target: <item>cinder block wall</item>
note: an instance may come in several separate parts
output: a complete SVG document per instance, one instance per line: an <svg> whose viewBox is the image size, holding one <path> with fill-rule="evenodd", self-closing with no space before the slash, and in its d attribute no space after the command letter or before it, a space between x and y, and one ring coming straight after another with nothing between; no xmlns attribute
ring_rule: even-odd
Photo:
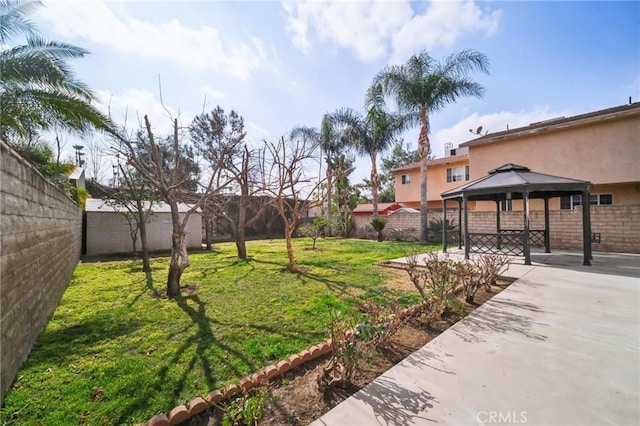
<svg viewBox="0 0 640 426"><path fill-rule="evenodd" d="M593 242L593 251L631 253L640 253L640 205L606 205L602 206L591 206L591 231L600 235L600 243ZM580 208L575 210L556 210L550 211L550 225L551 249L559 249L582 250L582 212ZM488 211L469 211L469 232L484 232L491 233L496 231L496 213ZM405 229L413 228L415 232L414 236L419 238L420 213L394 213L386 217L387 221L386 229L394 228ZM523 229L523 211L504 211L500 216L502 229ZM530 211L530 229L544 229L544 211ZM359 229L370 221L370 216L357 216L354 222ZM429 221L442 219L442 211L437 211L429 211L428 216ZM457 210L448 210L447 217L458 223L458 215Z"/></svg>
<svg viewBox="0 0 640 426"><path fill-rule="evenodd" d="M80 209L67 194L48 181L36 170L5 144L0 142L0 214L1 222L0 245L0 368L0 401L4 397L13 380L18 369L27 357L36 339L45 326L49 317L57 306L79 260L81 245L82 214Z"/></svg>

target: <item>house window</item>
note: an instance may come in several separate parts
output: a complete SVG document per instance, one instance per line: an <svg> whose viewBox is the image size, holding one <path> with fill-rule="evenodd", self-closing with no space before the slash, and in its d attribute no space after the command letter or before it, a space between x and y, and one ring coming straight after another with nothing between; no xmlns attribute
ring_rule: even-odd
<svg viewBox="0 0 640 426"><path fill-rule="evenodd" d="M502 200L500 204L500 207L502 211L512 211L513 209L513 200L509 199L510 200Z"/></svg>
<svg viewBox="0 0 640 426"><path fill-rule="evenodd" d="M575 195L571 196L565 196L561 197L561 209L574 209L582 205L582 200L581 195ZM609 193L605 194L590 194L590 205L613 205L613 195Z"/></svg>
<svg viewBox="0 0 640 426"><path fill-rule="evenodd" d="M594 194L598 196L596 205L612 205L613 203L613 195L611 194ZM591 204L595 204L592 201Z"/></svg>
<svg viewBox="0 0 640 426"><path fill-rule="evenodd" d="M401 180L402 184L410 184L411 182L411 176L409 175L402 175Z"/></svg>
<svg viewBox="0 0 640 426"><path fill-rule="evenodd" d="M469 181L469 166L461 166L457 167L447 168L446 173L447 171L447 181L448 183L452 182Z"/></svg>

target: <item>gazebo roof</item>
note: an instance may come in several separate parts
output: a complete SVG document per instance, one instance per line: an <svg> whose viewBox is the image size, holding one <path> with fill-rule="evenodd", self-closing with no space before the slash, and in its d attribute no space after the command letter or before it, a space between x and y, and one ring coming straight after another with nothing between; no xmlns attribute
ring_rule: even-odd
<svg viewBox="0 0 640 426"><path fill-rule="evenodd" d="M533 172L525 166L509 163L489 171L488 175L454 189L441 193L442 199L455 199L465 197L469 200L486 200L523 199L523 192L529 192L529 198L551 198L560 196L580 194L589 188L591 182Z"/></svg>

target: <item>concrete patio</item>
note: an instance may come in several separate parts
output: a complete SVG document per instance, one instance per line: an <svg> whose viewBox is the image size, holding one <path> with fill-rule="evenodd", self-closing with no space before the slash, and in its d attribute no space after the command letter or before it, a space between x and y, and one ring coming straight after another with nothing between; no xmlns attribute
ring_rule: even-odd
<svg viewBox="0 0 640 426"><path fill-rule="evenodd" d="M532 266L525 266L522 258L515 258L505 276L517 279L512 285L357 393L314 422L313 426L338 425L516 424L539 425L639 425L640 418L640 255L594 253L593 266L582 266L582 252L557 252L552 254L532 253Z"/></svg>

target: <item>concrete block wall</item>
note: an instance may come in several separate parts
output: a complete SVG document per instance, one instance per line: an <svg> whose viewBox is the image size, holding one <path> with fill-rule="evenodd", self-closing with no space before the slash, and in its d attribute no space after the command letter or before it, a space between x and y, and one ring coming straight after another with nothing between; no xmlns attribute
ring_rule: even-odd
<svg viewBox="0 0 640 426"><path fill-rule="evenodd" d="M18 369L27 357L36 339L45 326L49 317L57 306L78 262L81 249L82 214L80 209L66 193L48 181L35 169L4 143L0 143L0 219L1 223L0 244L0 401L4 397L13 380Z"/></svg>
<svg viewBox="0 0 640 426"><path fill-rule="evenodd" d="M604 205L602 206L591 206L591 232L600 235L600 243L593 242L593 251L631 253L640 253L640 205ZM550 223L551 249L582 250L582 212L580 208L575 210L550 210ZM489 211L469 211L469 232L482 232L493 233L496 229L496 213ZM415 232L414 236L419 238L420 213L394 213L385 217L388 221L385 229L395 228L400 229L414 228ZM502 229L523 229L523 211L504 211L500 216ZM544 229L544 211L530 211L530 229ZM358 216L354 218L357 229L369 223L370 216ZM436 210L428 212L428 221L442 219L442 210ZM458 215L457 210L448 210L446 218L451 219L458 225Z"/></svg>

